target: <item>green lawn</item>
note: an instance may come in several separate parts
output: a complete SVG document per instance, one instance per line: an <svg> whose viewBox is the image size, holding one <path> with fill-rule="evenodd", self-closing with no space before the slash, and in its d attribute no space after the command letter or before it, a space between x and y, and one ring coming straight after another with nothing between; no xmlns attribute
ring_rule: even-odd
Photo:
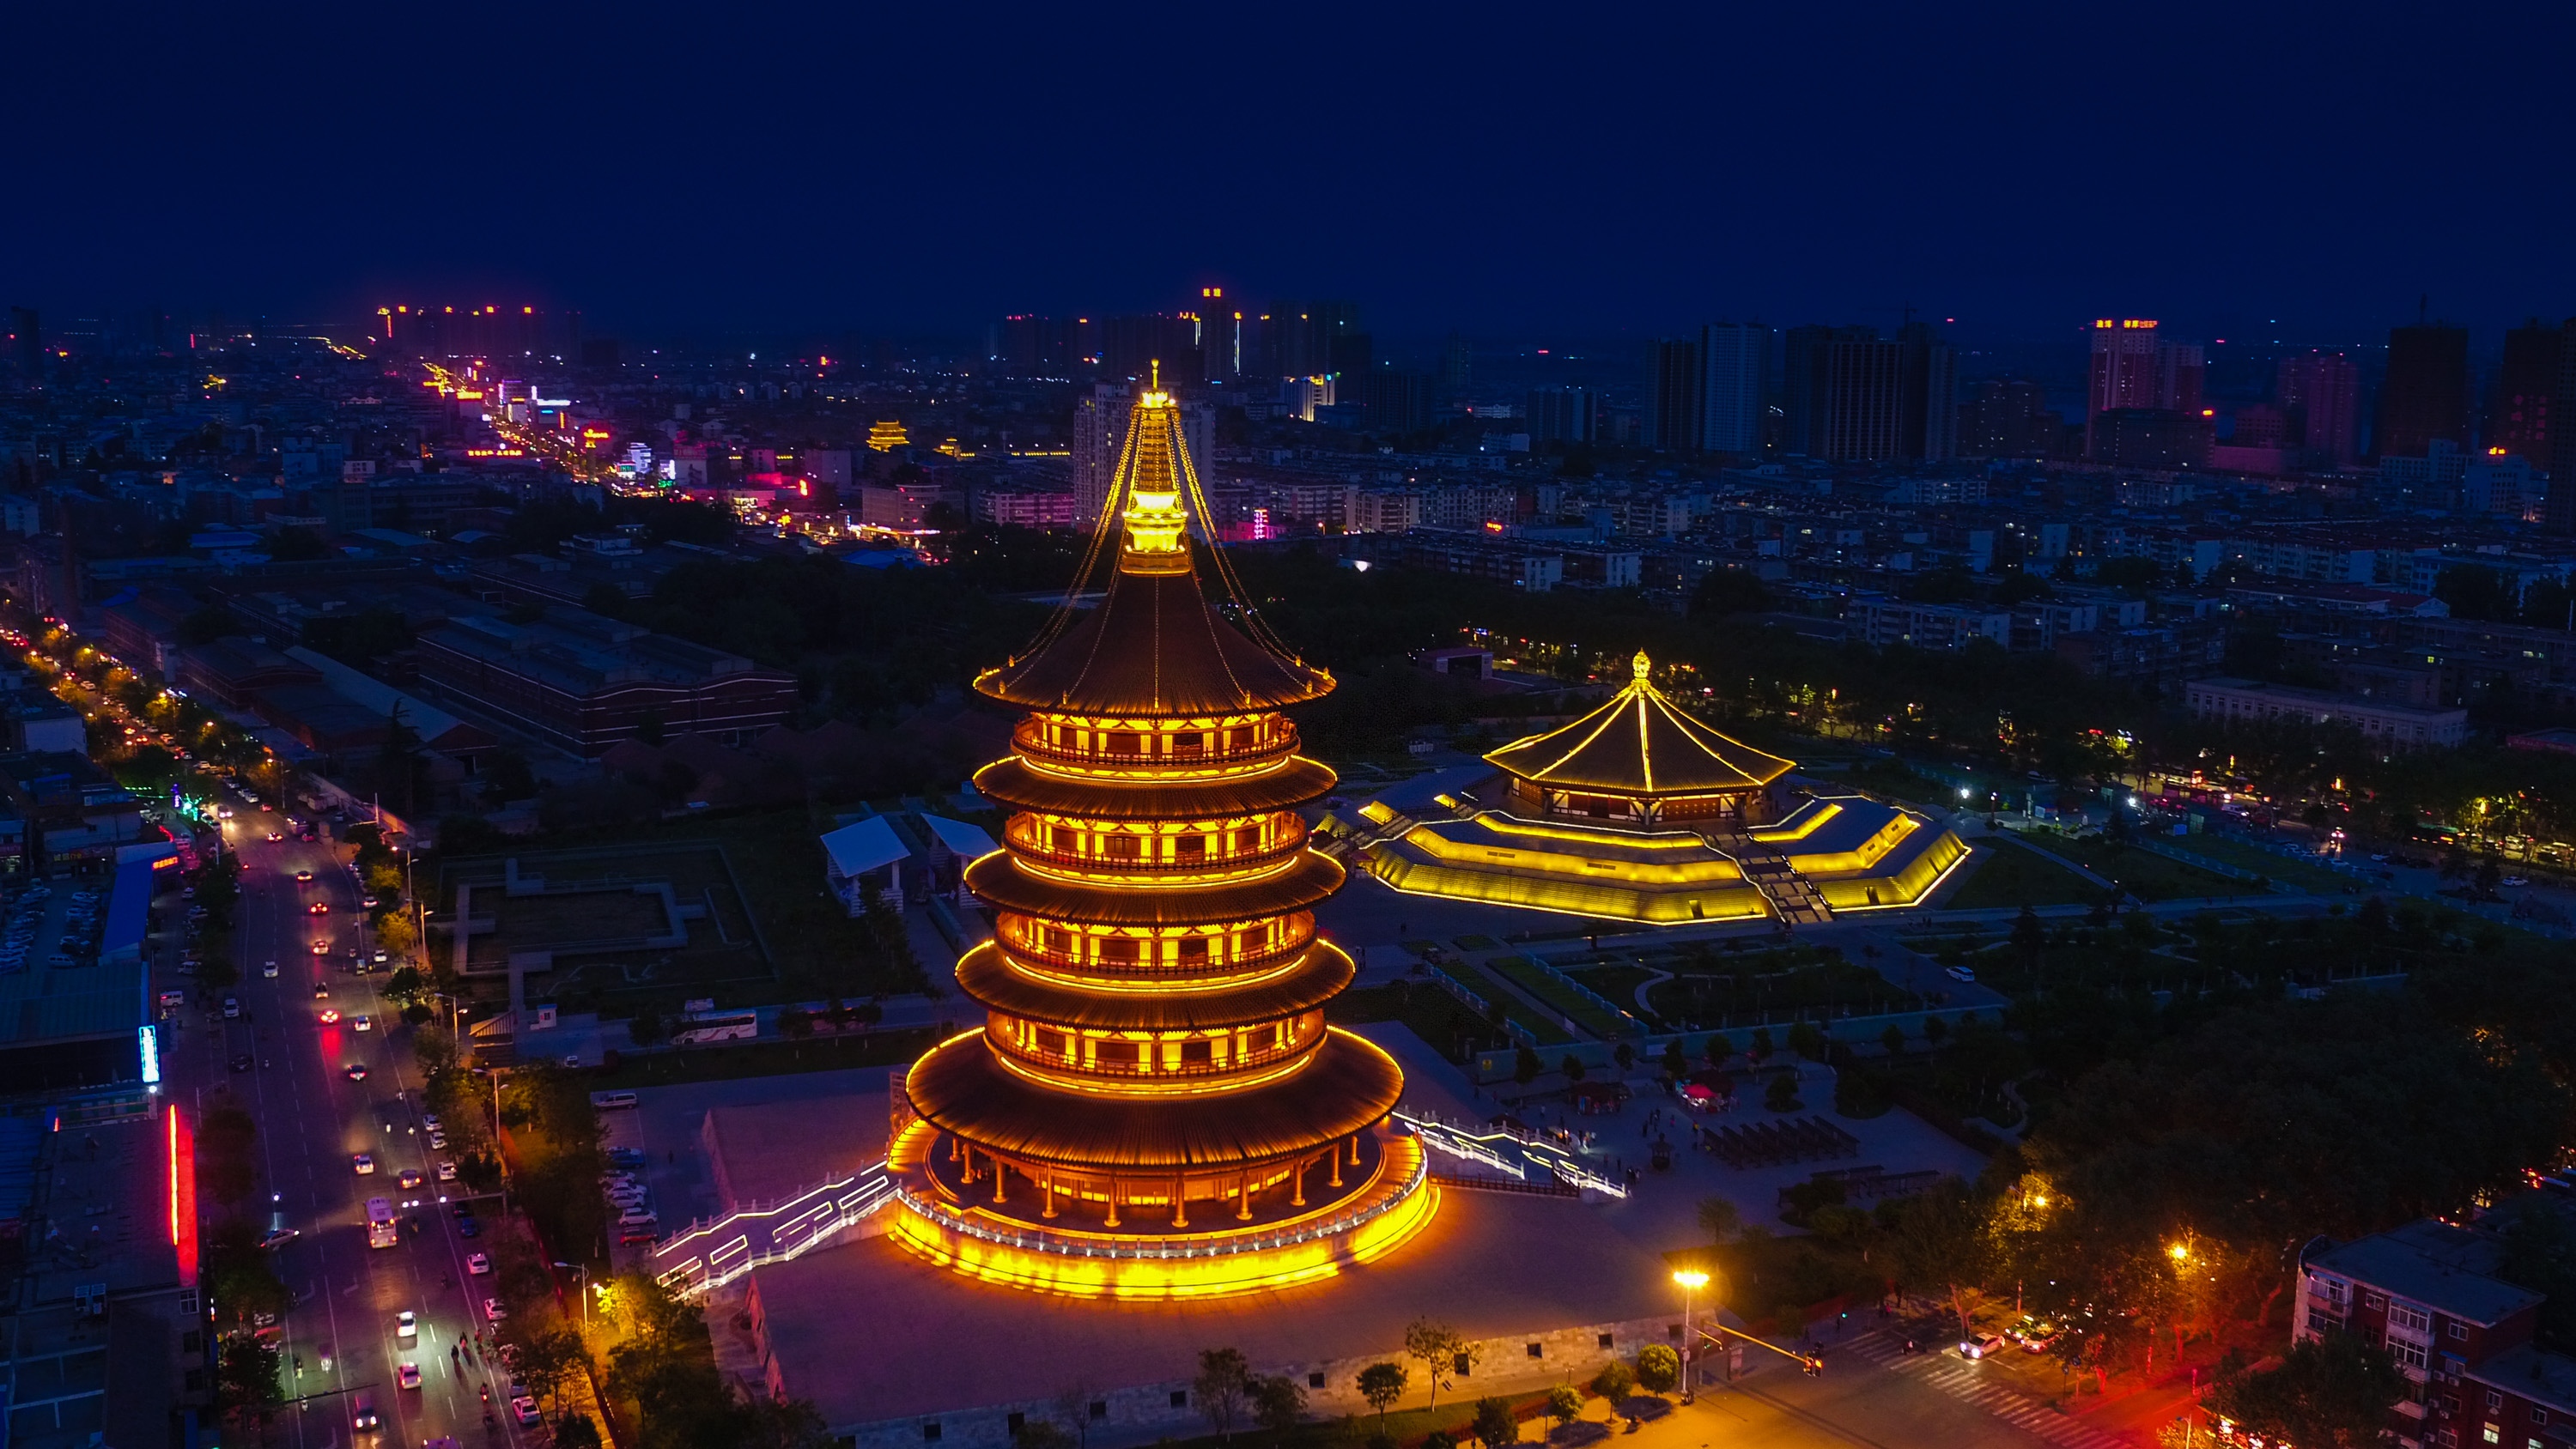
<svg viewBox="0 0 2576 1449"><path fill-rule="evenodd" d="M2132 849L2099 836L2079 839L2048 831L2031 831L2016 837L2021 844L2073 861L2121 884L2128 892L2147 902L2265 894L2261 888L2139 849Z"/></svg>
<svg viewBox="0 0 2576 1449"><path fill-rule="evenodd" d="M2086 903L2100 898L2103 892L2050 856L2006 838L1984 842L1987 848L1960 886L1944 903L1943 909L1969 910Z"/></svg>
<svg viewBox="0 0 2576 1449"><path fill-rule="evenodd" d="M1383 986L1348 990L1326 1004L1327 1022L1342 1025L1391 1022L1403 1024L1424 1042L1453 1061L1471 1060L1456 1054L1462 1038L1471 1043L1491 1042L1498 1037L1492 1026L1457 998L1427 979L1415 978Z"/></svg>
<svg viewBox="0 0 2576 1449"><path fill-rule="evenodd" d="M1501 1004L1508 1019L1533 1033L1540 1045L1562 1045L1576 1040L1552 1016L1531 1006L1508 990L1485 969L1467 961L1452 961L1441 967L1465 987L1490 1001Z"/></svg>
<svg viewBox="0 0 2576 1449"><path fill-rule="evenodd" d="M1632 1031L1627 1020L1608 1013L1565 986L1522 956L1505 956L1491 959L1486 966L1603 1040L1614 1041L1625 1039Z"/></svg>

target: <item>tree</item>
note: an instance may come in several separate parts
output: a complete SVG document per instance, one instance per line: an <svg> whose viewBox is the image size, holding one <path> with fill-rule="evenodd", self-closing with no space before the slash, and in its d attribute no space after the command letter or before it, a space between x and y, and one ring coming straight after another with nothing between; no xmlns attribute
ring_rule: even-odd
<svg viewBox="0 0 2576 1449"><path fill-rule="evenodd" d="M568 1329L557 1327L506 1336L516 1347L516 1367L522 1379L541 1396L551 1399L567 1379L579 1373L587 1363L587 1355L578 1336Z"/></svg>
<svg viewBox="0 0 2576 1449"><path fill-rule="evenodd" d="M1797 1111L1803 1106L1798 1095L1797 1079L1794 1073L1784 1071L1771 1077L1765 1090L1765 1104L1768 1109L1777 1112Z"/></svg>
<svg viewBox="0 0 2576 1449"><path fill-rule="evenodd" d="M378 944L394 960L406 960L412 957L419 944L419 935L412 917L403 910L397 909L378 917L375 926Z"/></svg>
<svg viewBox="0 0 2576 1449"><path fill-rule="evenodd" d="M1305 1388L1287 1375L1255 1376L1249 1384L1254 1423L1276 1435L1283 1435L1295 1429L1303 1416L1306 1406Z"/></svg>
<svg viewBox="0 0 2576 1449"><path fill-rule="evenodd" d="M1697 1205L1696 1213L1699 1226L1710 1238L1713 1245L1721 1245L1740 1228L1742 1220L1740 1208L1728 1197L1712 1195L1701 1199Z"/></svg>
<svg viewBox="0 0 2576 1449"><path fill-rule="evenodd" d="M233 1422L247 1431L267 1423L280 1399L281 1352L274 1344L246 1335L227 1335L217 1339L216 1400Z"/></svg>
<svg viewBox="0 0 2576 1449"><path fill-rule="evenodd" d="M1901 1056L1906 1048L1906 1037L1901 1027L1892 1023L1881 1033L1880 1041L1887 1054L1891 1057Z"/></svg>
<svg viewBox="0 0 2576 1449"><path fill-rule="evenodd" d="M387 994L401 1000L409 1001L417 999L426 993L428 986L428 979L416 966L406 965L394 969L387 978L384 989Z"/></svg>
<svg viewBox="0 0 2576 1449"><path fill-rule="evenodd" d="M1621 1073L1625 1073L1632 1069L1637 1059L1637 1054L1632 1042L1620 1041L1614 1049L1614 1059Z"/></svg>
<svg viewBox="0 0 2576 1449"><path fill-rule="evenodd" d="M1425 1364L1429 1390L1428 1406L1436 1407L1437 1393L1449 1385L1449 1376L1462 1356L1473 1365L1473 1351L1461 1334L1448 1324L1428 1318L1417 1318L1406 1327L1404 1339L1406 1355Z"/></svg>
<svg viewBox="0 0 2576 1449"><path fill-rule="evenodd" d="M196 1147L200 1191L216 1202L230 1206L246 1201L254 1189L257 1173L256 1148L257 1128L251 1116L236 1107L219 1107L207 1113L198 1127Z"/></svg>
<svg viewBox="0 0 2576 1449"><path fill-rule="evenodd" d="M1538 1053L1530 1045L1522 1044L1516 1049L1513 1073L1513 1079L1518 1085L1526 1086L1533 1082L1543 1071L1543 1063Z"/></svg>
<svg viewBox="0 0 2576 1449"><path fill-rule="evenodd" d="M1922 1021L1921 1030L1928 1046L1938 1048L1949 1032L1949 1023L1944 1019L1935 1015L1928 1015Z"/></svg>
<svg viewBox="0 0 2576 1449"><path fill-rule="evenodd" d="M1661 1394L1671 1391L1678 1383L1680 1376L1680 1360L1675 1350L1665 1344L1649 1344L1639 1350L1635 1367L1636 1383L1650 1393Z"/></svg>
<svg viewBox="0 0 2576 1449"><path fill-rule="evenodd" d="M1678 1079L1688 1072L1688 1059L1682 1048L1680 1039L1676 1037L1667 1041L1662 1056L1662 1067L1666 1075Z"/></svg>
<svg viewBox="0 0 2576 1449"><path fill-rule="evenodd" d="M1586 1069L1584 1063L1575 1055L1570 1052L1564 1055L1560 1063L1560 1070L1570 1083L1579 1083L1584 1080Z"/></svg>
<svg viewBox="0 0 2576 1449"><path fill-rule="evenodd" d="M1236 1348L1204 1350L1199 1354L1199 1370L1192 1382L1192 1393L1199 1407L1221 1439L1230 1441L1231 1429L1250 1398L1254 1380L1245 1356Z"/></svg>
<svg viewBox="0 0 2576 1449"><path fill-rule="evenodd" d="M1787 1035L1787 1046L1795 1054L1811 1061L1823 1061L1826 1051L1826 1038L1824 1033L1811 1022L1801 1020L1791 1025Z"/></svg>
<svg viewBox="0 0 2576 1449"><path fill-rule="evenodd" d="M1614 1358L1597 1373L1590 1383L1591 1390L1610 1402L1614 1407L1629 1396L1636 1386L1635 1375L1627 1364Z"/></svg>
<svg viewBox="0 0 2576 1449"><path fill-rule="evenodd" d="M601 1439L596 1422L579 1409L566 1412L555 1430L554 1449L600 1449Z"/></svg>
<svg viewBox="0 0 2576 1449"><path fill-rule="evenodd" d="M1357 1375L1356 1387L1365 1401L1380 1414L1382 1432L1387 1410L1402 1397L1408 1382L1407 1370L1399 1363L1382 1361L1365 1366Z"/></svg>
<svg viewBox="0 0 2576 1449"><path fill-rule="evenodd" d="M1549 1417L1561 1428L1581 1415L1584 1403L1583 1393L1570 1385L1559 1384L1551 1388L1548 1394L1546 1408Z"/></svg>
<svg viewBox="0 0 2576 1449"><path fill-rule="evenodd" d="M2014 922L2009 938L2014 947L2022 953L2027 963L2035 966L2046 943L2046 927L2032 906L2024 903Z"/></svg>
<svg viewBox="0 0 2576 1449"><path fill-rule="evenodd" d="M2254 1432L2308 1449L2352 1449L2381 1442L2391 1405L2405 1395L2408 1382L2386 1349L2342 1332L2292 1344L2277 1368L2263 1373L2244 1372L2221 1380L2209 1396L2209 1407Z"/></svg>
<svg viewBox="0 0 2576 1449"><path fill-rule="evenodd" d="M1494 1397L1478 1399L1470 1427L1471 1434L1487 1449L1502 1449L1519 1441L1519 1424L1507 1400Z"/></svg>
<svg viewBox="0 0 2576 1449"><path fill-rule="evenodd" d="M790 1006L779 1011L776 1020L778 1029L782 1035L794 1039L804 1039L812 1034L814 1023L813 1014L800 1007Z"/></svg>
<svg viewBox="0 0 2576 1449"><path fill-rule="evenodd" d="M1760 581L1750 570L1727 567L1711 570L1694 592L1690 606L1692 615L1710 618L1761 612L1770 607L1770 597Z"/></svg>
<svg viewBox="0 0 2576 1449"><path fill-rule="evenodd" d="M1981 1297L1989 1263L1989 1242L1977 1205L1964 1184L1952 1178L1926 1191L1902 1200L1891 1213L1889 1247L1902 1280L1916 1285L1940 1285L1947 1293L1963 1335L1969 1331L1971 1317Z"/></svg>

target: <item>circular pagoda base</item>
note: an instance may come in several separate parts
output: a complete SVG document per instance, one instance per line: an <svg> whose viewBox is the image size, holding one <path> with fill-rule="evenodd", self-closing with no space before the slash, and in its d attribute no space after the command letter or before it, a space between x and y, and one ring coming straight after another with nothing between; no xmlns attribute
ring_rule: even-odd
<svg viewBox="0 0 2576 1449"><path fill-rule="evenodd" d="M1379 1258L1406 1243L1432 1216L1438 1193L1427 1181L1423 1150L1414 1138L1380 1130L1368 1134L1363 1163L1342 1192L1283 1216L1272 1210L1243 1223L1220 1201L1193 1202L1187 1228L1173 1229L1166 1209L1134 1205L1121 1228L1104 1228L1097 1218L1041 1220L1035 1210L960 1201L954 1174L933 1171L947 1166L936 1128L918 1119L901 1130L888 1156L896 1186L890 1235L908 1251L966 1275L1012 1287L1094 1298L1193 1299L1257 1292L1329 1278L1345 1267Z"/></svg>

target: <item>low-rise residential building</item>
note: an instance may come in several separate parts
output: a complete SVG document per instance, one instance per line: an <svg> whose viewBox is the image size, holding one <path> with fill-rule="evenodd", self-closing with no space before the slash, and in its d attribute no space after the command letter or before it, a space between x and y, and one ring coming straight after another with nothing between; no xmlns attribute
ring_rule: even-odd
<svg viewBox="0 0 2576 1449"><path fill-rule="evenodd" d="M1950 651L1965 648L1979 639L2007 649L2013 642L2013 612L1988 606L1928 604L1862 595L1851 602L1845 616L1854 637L1877 648L1902 643L1920 649Z"/></svg>
<svg viewBox="0 0 2576 1449"><path fill-rule="evenodd" d="M2376 697L2355 695L2222 676L2191 681L2185 687L2185 703L2195 716L2226 721L2328 725L2354 728L2369 742L2393 749L2457 747L2466 736L2467 710L2427 708Z"/></svg>
<svg viewBox="0 0 2576 1449"><path fill-rule="evenodd" d="M781 721L798 701L795 678L735 655L580 611L558 610L542 622L522 625L491 618L458 618L418 636L421 686L428 694L447 697L586 758L596 758L620 740L658 732L704 734L732 744Z"/></svg>

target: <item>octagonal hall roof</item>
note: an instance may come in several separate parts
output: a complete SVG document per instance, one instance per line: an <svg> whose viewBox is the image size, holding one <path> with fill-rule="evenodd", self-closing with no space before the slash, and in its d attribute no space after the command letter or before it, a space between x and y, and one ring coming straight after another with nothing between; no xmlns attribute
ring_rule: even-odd
<svg viewBox="0 0 2576 1449"><path fill-rule="evenodd" d="M1793 768L1793 763L1735 740L1689 717L1649 682L1649 657L1641 651L1633 659L1633 680L1613 699L1566 726L1511 743L1487 755L1488 761L1514 776L1546 786L1628 796L1674 796L1748 790L1764 786Z"/></svg>
<svg viewBox="0 0 2576 1449"><path fill-rule="evenodd" d="M1030 708L1109 716L1204 716L1270 709L1320 697L1334 687L1330 675L1247 635L1220 618L1202 589L1186 534L1187 500L1201 495L1181 431L1180 409L1159 388L1142 393L1134 406L1110 498L1126 500L1123 542L1104 594L1094 609L1074 618L1061 613L1026 654L977 677L976 688L989 697ZM1094 556L1105 551L1110 515L1105 508ZM1232 579L1221 558L1218 573Z"/></svg>

